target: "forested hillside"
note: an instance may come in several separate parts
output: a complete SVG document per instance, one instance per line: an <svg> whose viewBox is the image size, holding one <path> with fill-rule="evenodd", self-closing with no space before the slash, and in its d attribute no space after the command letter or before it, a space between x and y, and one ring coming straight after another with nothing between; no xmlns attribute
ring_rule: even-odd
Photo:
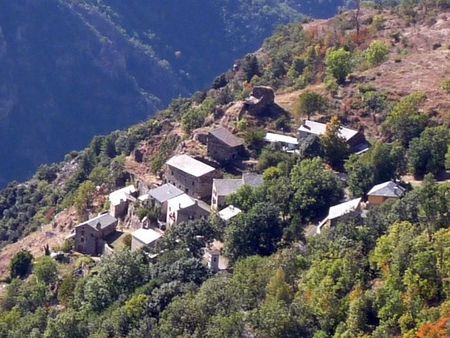
<svg viewBox="0 0 450 338"><path fill-rule="evenodd" d="M168 104L172 98L189 94L211 82L214 76L230 67L235 59L258 47L277 25L298 20L302 9L292 1L265 0L256 2L240 1L117 1L113 0L91 1L50 0L34 2L20 0L1 3L0 8L1 31L0 38L0 141L3 146L0 151L0 187L13 179L20 180L30 177L39 164L60 160L69 150L82 148L94 135L109 132L146 119ZM305 11L317 15L333 15L336 4L310 5Z"/></svg>
<svg viewBox="0 0 450 338"><path fill-rule="evenodd" d="M63 162L41 166L31 180L22 184L12 183L0 193L0 237L3 247L0 253L0 269L6 286L0 298L0 337L8 337L298 337L324 338L445 337L450 336L450 119L450 69L447 62L450 56L450 1L366 2L360 11L349 11L327 20L288 24L278 29L257 51L236 61L236 66L215 78L208 90L196 92L191 98L176 98L153 118L124 130L93 138L84 150L67 154ZM163 164L174 155L190 155L222 170L227 178L236 178L245 171L261 174L264 182L256 188L245 184L225 201L242 212L225 222L213 211L211 217L173 224L155 246L132 251L132 239L125 236L111 254L98 260L78 252L72 240L63 240L76 224L110 209L108 194L128 184L158 186L168 177ZM220 125L242 139L247 156L241 167L214 162L202 138ZM229 267L214 273L204 262L204 249L217 242L221 242L220 257L226 259ZM343 127L364 135L370 147L361 151L353 150L341 132ZM323 134L297 138L297 128L306 126L307 119L325 125ZM140 222L157 217L155 208L135 201L133 212ZM371 200L372 189L387 182L396 186L389 197ZM264 142L267 131L289 138L298 147L292 152L281 142ZM332 207L356 200L359 205L335 217ZM258 90L276 97L262 106L255 95ZM123 220L123 234L131 232Z"/></svg>

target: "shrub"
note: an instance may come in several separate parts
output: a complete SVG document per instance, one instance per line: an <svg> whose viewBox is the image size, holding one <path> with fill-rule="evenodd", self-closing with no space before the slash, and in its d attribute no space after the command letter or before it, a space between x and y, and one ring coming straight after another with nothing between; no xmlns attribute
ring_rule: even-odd
<svg viewBox="0 0 450 338"><path fill-rule="evenodd" d="M373 41L370 45L370 47L366 50L365 54L367 62L372 66L375 66L380 64L386 61L389 53L389 47L385 42L379 41Z"/></svg>
<svg viewBox="0 0 450 338"><path fill-rule="evenodd" d="M446 92L450 94L450 78L447 79L442 82L441 88L446 91Z"/></svg>
<svg viewBox="0 0 450 338"><path fill-rule="evenodd" d="M23 250L22 250L13 257L10 264L10 272L11 278L18 278L16 277L22 278L26 277L31 271L32 267L32 263L33 257L29 251Z"/></svg>

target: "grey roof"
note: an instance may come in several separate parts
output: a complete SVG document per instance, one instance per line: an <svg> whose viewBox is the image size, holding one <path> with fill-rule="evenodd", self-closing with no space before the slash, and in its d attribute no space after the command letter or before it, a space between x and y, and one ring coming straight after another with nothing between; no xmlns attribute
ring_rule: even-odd
<svg viewBox="0 0 450 338"><path fill-rule="evenodd" d="M227 196L233 193L234 193L244 184L242 179L214 179L213 181L213 185L215 186L217 193L220 196Z"/></svg>
<svg viewBox="0 0 450 338"><path fill-rule="evenodd" d="M397 198L402 197L405 193L406 189L395 183L391 181L389 181L376 185L369 191L367 195L370 196L379 196Z"/></svg>
<svg viewBox="0 0 450 338"><path fill-rule="evenodd" d="M317 135L319 136L325 133L326 129L326 124L309 120L305 120L298 130L301 132L304 132ZM356 135L357 135L359 131L344 127L339 128L339 135L347 141L348 141Z"/></svg>
<svg viewBox="0 0 450 338"><path fill-rule="evenodd" d="M180 195L184 192L173 185L169 183L168 183L159 187L152 189L149 191L149 195L158 202L163 203L170 199Z"/></svg>
<svg viewBox="0 0 450 338"><path fill-rule="evenodd" d="M244 173L242 177L243 183L243 184L252 186L253 187L257 187L263 184L263 176L259 174L251 173Z"/></svg>
<svg viewBox="0 0 450 338"><path fill-rule="evenodd" d="M217 138L230 147L235 147L243 145L243 140L239 138L233 134L227 129L223 127L219 127L211 131L210 134L211 134Z"/></svg>
<svg viewBox="0 0 450 338"><path fill-rule="evenodd" d="M174 156L167 161L166 164L173 167L185 172L195 177L200 177L214 171L216 169L212 167L185 154L181 154L183 155L178 155Z"/></svg>
<svg viewBox="0 0 450 338"><path fill-rule="evenodd" d="M227 196L238 191L240 187L244 185L248 185L254 187L258 187L263 183L263 179L262 175L257 174L253 173L244 173L241 179L213 179L213 183L219 196Z"/></svg>
<svg viewBox="0 0 450 338"><path fill-rule="evenodd" d="M77 226L81 226L86 224L97 230L97 225L100 224L100 229L104 229L105 228L116 222L118 220L111 215L107 213L98 216L80 224Z"/></svg>

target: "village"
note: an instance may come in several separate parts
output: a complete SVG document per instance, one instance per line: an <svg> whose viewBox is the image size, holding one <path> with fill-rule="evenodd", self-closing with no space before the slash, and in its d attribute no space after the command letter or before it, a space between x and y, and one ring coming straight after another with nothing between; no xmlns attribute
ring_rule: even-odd
<svg viewBox="0 0 450 338"><path fill-rule="evenodd" d="M154 250L166 231L176 224L216 216L225 224L241 213L240 209L226 202L228 197L245 185L256 188L263 184L263 175L255 171L242 139L225 126L216 126L209 129L196 139L207 148L206 156L192 156L182 152L173 156L166 161L163 174L159 182L150 186L136 179L133 183L109 194L109 212L101 214L77 225L66 239L73 239L75 251L86 255L95 256L107 255L123 247L123 237L131 233L131 251L143 249L151 256L155 256ZM328 215L309 231L309 235L319 234L326 228L333 227L340 218L351 212L357 212L364 216L368 208L384 203L387 199L400 198L405 194L405 189L396 182L388 181L376 185L368 192L366 201L361 197L354 199L347 198L340 204L330 207ZM326 132L326 124L306 119L302 122L297 131L297 137L277 132L267 132L264 138L265 143L272 145L281 151L289 153L297 153L300 146L310 135L321 136ZM251 95L245 102L242 109L255 112L274 104L274 93L270 87L255 86ZM339 131L339 136L344 139L352 154L361 154L368 150L370 146L362 130L356 130L342 126ZM222 253L223 243L216 240L209 247L204 247L204 262L212 272L228 269L228 260ZM151 216L146 216L139 220L134 213L140 206L154 211Z"/></svg>

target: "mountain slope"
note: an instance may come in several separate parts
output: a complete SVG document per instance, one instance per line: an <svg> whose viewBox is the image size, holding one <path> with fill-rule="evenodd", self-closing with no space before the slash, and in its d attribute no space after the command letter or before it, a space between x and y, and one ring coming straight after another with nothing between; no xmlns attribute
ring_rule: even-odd
<svg viewBox="0 0 450 338"><path fill-rule="evenodd" d="M256 48L276 25L298 19L300 7L293 1L269 0L254 2L232 0L226 1L149 1L137 0L129 1L105 0L99 1L49 0L36 2L21 0L0 3L0 115L0 186L13 179L21 180L29 177L39 164L59 160L68 151L81 148L91 137L144 120L177 96L185 96L210 82L214 76L228 68L234 59Z"/></svg>

